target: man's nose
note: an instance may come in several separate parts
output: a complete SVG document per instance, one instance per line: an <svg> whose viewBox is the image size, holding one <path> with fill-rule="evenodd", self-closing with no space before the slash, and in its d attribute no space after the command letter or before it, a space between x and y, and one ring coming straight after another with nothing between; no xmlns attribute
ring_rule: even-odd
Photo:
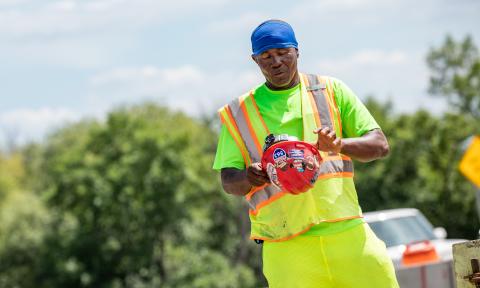
<svg viewBox="0 0 480 288"><path fill-rule="evenodd" d="M272 59L273 57L272 67L279 67L281 64L282 63L281 58L280 56L273 56Z"/></svg>

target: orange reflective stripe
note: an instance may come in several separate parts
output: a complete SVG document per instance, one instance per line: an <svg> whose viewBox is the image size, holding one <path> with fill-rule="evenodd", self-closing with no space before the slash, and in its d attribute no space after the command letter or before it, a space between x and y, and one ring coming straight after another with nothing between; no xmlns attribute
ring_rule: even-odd
<svg viewBox="0 0 480 288"><path fill-rule="evenodd" d="M341 116L339 112L338 106L336 102L334 89L333 88L333 83L332 85L330 78L328 81L329 83L330 84L326 86L330 88L329 93L329 94L333 101L333 106L335 110L337 117L339 129L340 137L343 135L341 121Z"/></svg>
<svg viewBox="0 0 480 288"><path fill-rule="evenodd" d="M238 147L241 153L244 160L246 166L249 166L251 162L250 158L243 143L241 139L238 139L238 126L237 128L235 122L233 119L230 109L227 104L223 109L220 109L224 111L226 115L223 115L222 111L219 111L219 114L222 121L225 124L231 135ZM228 121L225 117L225 116L229 118ZM235 129L236 131L232 130Z"/></svg>
<svg viewBox="0 0 480 288"><path fill-rule="evenodd" d="M353 164L351 161L347 160L332 160L328 161L323 161L320 163L319 170L319 177L321 177L324 175L337 175L340 173L353 173L354 171Z"/></svg>
<svg viewBox="0 0 480 288"><path fill-rule="evenodd" d="M259 142L249 116L245 106L245 102L244 99L240 99L240 107L241 109L247 124L250 134L253 139L258 152L258 155L262 155L263 154L263 150L261 145Z"/></svg>
<svg viewBox="0 0 480 288"><path fill-rule="evenodd" d="M255 239L267 241L272 242L279 242L288 240L300 235L306 232L312 228L316 224L312 223L310 223L307 228L304 229L299 232L280 239L273 239L265 237L255 236L251 235L250 239L255 240ZM321 221L318 224L323 223L333 223L341 221L354 219L363 218L363 216L357 215L355 216L351 216L333 219Z"/></svg>
<svg viewBox="0 0 480 288"><path fill-rule="evenodd" d="M317 179L340 178L353 178L353 162L347 157L339 155L335 155L321 161L319 168L319 175ZM278 189L273 189L274 186L265 185L261 187L256 187L249 192L245 197L250 207L250 214L256 215L260 209L284 195L286 191L282 191Z"/></svg>
<svg viewBox="0 0 480 288"><path fill-rule="evenodd" d="M353 172L340 172L338 173L332 173L321 175L317 178L317 181L322 179L335 178L333 177L340 178L351 178L355 175L354 174Z"/></svg>
<svg viewBox="0 0 480 288"><path fill-rule="evenodd" d="M307 89L307 92L310 104L311 104L317 128L321 128L321 123L317 107L316 103L314 99L313 93ZM307 75L303 74L302 75L304 79L305 86L308 87L312 84L309 82Z"/></svg>
<svg viewBox="0 0 480 288"><path fill-rule="evenodd" d="M332 223L341 221L354 219L363 218L363 216L357 215L356 216L352 216L339 218L327 220L322 221L320 222Z"/></svg>
<svg viewBox="0 0 480 288"><path fill-rule="evenodd" d="M267 184L265 184L261 186L253 186L249 192L245 195L245 197L247 201L250 200L254 193L255 193L262 190L267 186L269 185Z"/></svg>
<svg viewBox="0 0 480 288"><path fill-rule="evenodd" d="M322 156L322 161L327 161L342 160L346 160L351 161L353 160L349 157L343 154L339 154L335 155L330 155L323 157Z"/></svg>
<svg viewBox="0 0 480 288"><path fill-rule="evenodd" d="M324 83L326 88L327 89L325 89L327 93L322 93L325 98L326 102L328 107L330 120L332 124L333 125L338 126L336 125L335 125L334 116L332 108L332 104L333 104L330 98L331 93L329 93L326 83L323 79L318 76L316 76L319 82L320 83ZM337 125L340 126L342 125ZM339 123L341 123L340 121ZM334 128L333 126L332 128Z"/></svg>
<svg viewBox="0 0 480 288"><path fill-rule="evenodd" d="M259 203L255 208L255 210L251 209L249 211L250 214L254 215L258 214L258 211L262 208L266 206L271 203L289 193L285 191L283 191L271 197L267 200Z"/></svg>
<svg viewBox="0 0 480 288"><path fill-rule="evenodd" d="M309 91L310 89L312 94L316 105L316 111L313 112L318 113L321 124L321 128L327 127L332 128L334 127L334 123L332 122L331 113L329 108L331 103L328 100L326 93L326 87L325 83L320 81L318 76L310 74L307 74L308 79L310 84ZM314 109L315 107L311 107Z"/></svg>
<svg viewBox="0 0 480 288"><path fill-rule="evenodd" d="M245 160L245 165L248 166L251 164L251 159L248 152L247 148L242 140L240 135L239 130L233 117L229 106L227 106L225 110L226 113L235 130L237 137L240 137L240 139L236 138L237 139L233 138L237 144L237 145L241 151L242 155L246 161Z"/></svg>
<svg viewBox="0 0 480 288"><path fill-rule="evenodd" d="M279 242L288 240L293 238L306 232L311 229L312 225L313 227L314 225L312 222L307 228L299 232L289 236L283 238L277 239L272 239L264 237L252 236L249 238L253 240L255 239L267 241L272 242Z"/></svg>
<svg viewBox="0 0 480 288"><path fill-rule="evenodd" d="M270 134L269 130L267 126L264 121L264 120L259 111L259 109L256 103L253 92L251 92L251 99L254 107L257 114L257 116L261 121L262 125L263 123L264 128L268 135L269 134Z"/></svg>
<svg viewBox="0 0 480 288"><path fill-rule="evenodd" d="M242 139L249 156L250 156L251 162L257 162L261 160L261 154L258 153L258 150L251 132L251 128L249 128L249 124L252 126L251 123L247 123L250 119L247 118L241 107L241 101L245 100L245 95L236 99L229 104L230 110L232 112L232 116L238 129L239 134L241 139Z"/></svg>

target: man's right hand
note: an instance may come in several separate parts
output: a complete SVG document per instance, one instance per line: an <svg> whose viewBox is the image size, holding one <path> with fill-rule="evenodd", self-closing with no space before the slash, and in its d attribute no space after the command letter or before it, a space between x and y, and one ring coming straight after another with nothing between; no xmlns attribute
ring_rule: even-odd
<svg viewBox="0 0 480 288"><path fill-rule="evenodd" d="M228 168L222 168L221 173L221 177L222 185L224 189L227 193L242 196L246 195L254 187L262 186L266 183L270 183L270 180L266 172L262 170L261 163L254 163L244 169Z"/></svg>
<svg viewBox="0 0 480 288"><path fill-rule="evenodd" d="M247 168L247 178L250 184L254 186L262 186L267 183L271 183L267 173L262 169L262 167L261 163L256 162L258 163L253 163L249 166Z"/></svg>

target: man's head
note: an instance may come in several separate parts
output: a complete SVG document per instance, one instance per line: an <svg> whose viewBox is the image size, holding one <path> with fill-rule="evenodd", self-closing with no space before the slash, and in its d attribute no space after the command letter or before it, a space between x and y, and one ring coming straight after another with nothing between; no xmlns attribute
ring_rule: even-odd
<svg viewBox="0 0 480 288"><path fill-rule="evenodd" d="M299 80L297 68L298 46L293 29L288 23L280 20L268 20L259 25L252 33L251 38L253 54L252 58L258 65L266 79L268 86L273 89L287 89L292 87L297 84Z"/></svg>

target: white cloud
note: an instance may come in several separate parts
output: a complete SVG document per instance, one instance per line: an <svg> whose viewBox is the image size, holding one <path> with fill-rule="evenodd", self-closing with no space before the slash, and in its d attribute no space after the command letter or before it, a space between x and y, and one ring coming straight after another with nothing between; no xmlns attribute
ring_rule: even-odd
<svg viewBox="0 0 480 288"><path fill-rule="evenodd" d="M203 1L183 0L169 1L143 0L130 1L126 0L78 0L42 1L24 0L25 4L19 5L0 6L0 56L0 63L11 63L16 66L20 63L28 63L27 65L39 65L78 68L95 68L104 67L117 61L130 51L134 45L142 45L138 40L146 28L153 28L157 29L162 26L204 11L212 12L231 0L211 0Z"/></svg>
<svg viewBox="0 0 480 288"><path fill-rule="evenodd" d="M203 1L183 0L171 1L139 0L135 1L119 0L92 0L88 1L72 0L61 0L39 4L33 1L29 1L33 8L27 9L17 7L9 9L0 10L0 36L7 36L15 39L36 36L48 36L69 33L97 33L114 29L131 31L152 23L166 23L170 20L185 17L192 13L219 7L229 0L213 0Z"/></svg>
<svg viewBox="0 0 480 288"><path fill-rule="evenodd" d="M259 24L266 19L268 19L267 15L256 11L248 12L243 14L236 18L231 18L215 21L210 23L207 27L207 31L218 34L232 33L242 31L250 31L254 27Z"/></svg>
<svg viewBox="0 0 480 288"><path fill-rule="evenodd" d="M69 122L78 120L81 116L78 112L62 107L43 107L38 109L26 108L20 108L7 111L0 113L0 141L1 145L10 144L19 144L34 140L40 140L47 133L53 129L63 126Z"/></svg>
<svg viewBox="0 0 480 288"><path fill-rule="evenodd" d="M317 27L317 29L333 29L335 25L337 25L343 22L346 24L351 25L361 23L378 23L382 18L378 11L383 11L392 9L401 4L402 1L398 0L326 0L318 1L312 0L302 1L299 5L296 5L290 14L290 19L295 22L300 23L309 24L321 22L329 24L329 27Z"/></svg>
<svg viewBox="0 0 480 288"><path fill-rule="evenodd" d="M30 0L0 0L0 7L4 6L8 6L17 5L28 1Z"/></svg>
<svg viewBox="0 0 480 288"><path fill-rule="evenodd" d="M391 52L379 50L368 50L364 51L361 51L353 55L351 61L356 64L381 65L401 65L406 63L407 58L407 54L402 51L391 51Z"/></svg>
<svg viewBox="0 0 480 288"><path fill-rule="evenodd" d="M360 98L373 94L382 100L392 99L396 111L405 112L411 112L416 110L421 107L428 109L434 112L442 112L445 108L445 104L443 100L428 96L427 90L428 78L428 70L424 63L424 54L419 52L413 53L397 50L388 51L382 50L362 50L349 55L337 58L325 58L319 59L313 63L306 63L306 71L319 73L336 77L342 80L353 89Z"/></svg>
<svg viewBox="0 0 480 288"><path fill-rule="evenodd" d="M214 109L245 92L254 85L262 81L261 75L253 71L244 71L236 73L232 71L218 71L212 74L197 67L188 65L174 68L161 68L152 66L119 68L101 73L90 79L89 107L96 107L100 110L106 111L113 105L151 100L157 101L173 108L182 110L193 115L213 112Z"/></svg>
<svg viewBox="0 0 480 288"><path fill-rule="evenodd" d="M340 59L321 59L316 63L319 66L335 73L343 73L355 69L362 69L370 67L377 69L399 66L408 66L408 57L412 58L405 52L396 50L390 51L378 50L361 50Z"/></svg>

